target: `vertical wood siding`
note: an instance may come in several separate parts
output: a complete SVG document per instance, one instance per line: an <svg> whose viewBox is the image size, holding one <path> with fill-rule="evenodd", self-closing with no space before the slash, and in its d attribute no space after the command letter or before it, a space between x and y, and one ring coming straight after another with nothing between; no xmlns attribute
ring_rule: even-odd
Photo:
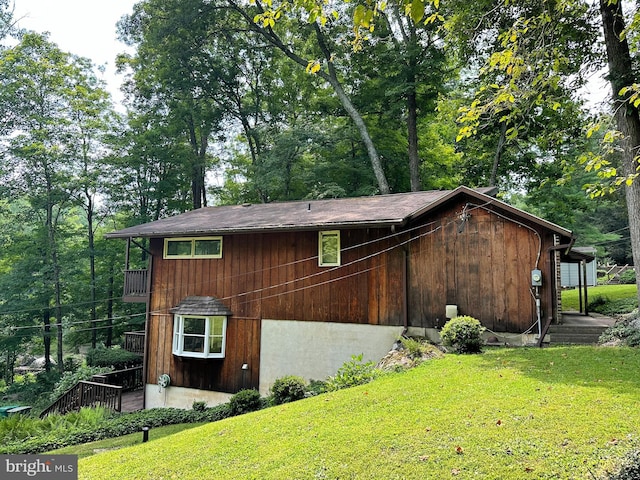
<svg viewBox="0 0 640 480"><path fill-rule="evenodd" d="M457 305L459 314L470 315L479 319L489 329L498 332L523 332L536 322L535 303L531 288L531 269L538 268L543 269L544 282L541 294L550 289L553 280L549 263L545 261L546 249L551 245L549 235L540 226L520 224L491 212L484 208L469 207L470 218L463 224L458 215L464 207L463 202L430 218L435 223L421 228L412 234L417 239L411 243L409 306L411 325L423 327L441 327L446 320L446 305L451 304Z"/></svg>
<svg viewBox="0 0 640 480"><path fill-rule="evenodd" d="M341 267L318 267L318 231L224 235L221 259L162 259L163 238L151 239L150 246L154 256L149 331L148 383L156 383L159 374L168 373L174 385L233 393L243 388L258 388L261 319L320 321L402 326L406 315L410 326L440 327L444 324L446 304L457 304L460 313L475 316L493 331L523 332L535 321L535 306L530 289L530 273L541 249L541 265L547 286L550 282L550 256L544 251L553 237L536 226L543 238L542 245L532 230L481 208L471 208L469 218L463 225L459 217L465 204L461 202L444 208L421 223L410 224L396 234L389 229L357 229L341 231ZM226 358L213 360L190 359L172 356L173 318L169 311L188 295L213 296L221 300L233 313L228 322ZM240 369L245 362L250 370ZM548 298L546 290L541 298Z"/></svg>

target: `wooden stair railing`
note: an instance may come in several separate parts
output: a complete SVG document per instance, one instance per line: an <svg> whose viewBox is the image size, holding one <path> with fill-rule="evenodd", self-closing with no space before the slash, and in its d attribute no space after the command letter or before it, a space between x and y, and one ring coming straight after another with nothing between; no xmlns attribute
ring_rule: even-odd
<svg viewBox="0 0 640 480"><path fill-rule="evenodd" d="M144 352L145 332L143 331L136 331L134 332L124 332L124 349L130 352L138 354L142 356Z"/></svg>
<svg viewBox="0 0 640 480"><path fill-rule="evenodd" d="M143 386L143 379L142 377L143 369L142 365L137 367L127 368L126 369L109 372L102 374L93 375L91 381L103 384L113 385L117 385L121 386L124 392L141 389Z"/></svg>
<svg viewBox="0 0 640 480"><path fill-rule="evenodd" d="M122 403L122 393L123 387L119 386L87 381L79 381L77 384L66 392L51 405L44 410L40 415L40 419L52 413L64 414L74 411L78 411L83 407L96 407L100 406L109 409L117 411L121 411Z"/></svg>

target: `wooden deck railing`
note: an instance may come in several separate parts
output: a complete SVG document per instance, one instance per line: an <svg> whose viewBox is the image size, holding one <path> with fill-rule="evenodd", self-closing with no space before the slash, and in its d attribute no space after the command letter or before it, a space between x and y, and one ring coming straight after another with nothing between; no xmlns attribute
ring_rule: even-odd
<svg viewBox="0 0 640 480"><path fill-rule="evenodd" d="M124 279L123 300L131 302L141 302L146 300L147 294L147 289L148 269L141 269L137 270L124 270Z"/></svg>
<svg viewBox="0 0 640 480"><path fill-rule="evenodd" d="M65 414L74 411L78 411L83 407L96 407L100 406L109 409L121 412L123 387L119 386L87 381L80 381L40 414L40 419L52 413Z"/></svg>
<svg viewBox="0 0 640 480"><path fill-rule="evenodd" d="M145 331L137 331L135 332L124 332L124 349L130 352L135 353L142 355L144 354L144 349Z"/></svg>
<svg viewBox="0 0 640 480"><path fill-rule="evenodd" d="M144 367L140 366L96 375L92 376L92 381L100 384L117 385L121 387L123 392L139 389L143 387L143 380L142 376L143 368Z"/></svg>

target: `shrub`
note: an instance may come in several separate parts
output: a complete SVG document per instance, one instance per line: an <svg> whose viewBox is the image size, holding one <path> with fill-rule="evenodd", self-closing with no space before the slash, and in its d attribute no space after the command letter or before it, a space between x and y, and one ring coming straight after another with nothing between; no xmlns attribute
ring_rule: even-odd
<svg viewBox="0 0 640 480"><path fill-rule="evenodd" d="M635 284L636 282L636 273L634 269L628 269L630 270L625 270L623 273L619 275L619 282L622 284Z"/></svg>
<svg viewBox="0 0 640 480"><path fill-rule="evenodd" d="M324 381L311 379L306 389L306 396L309 397L319 395L327 391L327 383Z"/></svg>
<svg viewBox="0 0 640 480"><path fill-rule="evenodd" d="M608 475L607 480L636 480L640 478L640 450L634 450L636 451L629 452L622 461L619 469L615 472Z"/></svg>
<svg viewBox="0 0 640 480"><path fill-rule="evenodd" d="M32 413L39 409L45 408L49 403L49 395L60 378L60 374L55 370L50 372L40 372L38 375L28 374L22 377L16 376L15 382L6 389L5 394L10 398L11 403L26 405L31 405L33 408Z"/></svg>
<svg viewBox="0 0 640 480"><path fill-rule="evenodd" d="M600 309L610 302L610 300L606 297L599 295L598 295L589 301L588 305L588 309L591 311L596 311Z"/></svg>
<svg viewBox="0 0 640 480"><path fill-rule="evenodd" d="M635 319L631 317L617 321L614 325L606 329L599 338L599 343L606 343L618 340L621 341L627 345L634 347L640 346L640 320L636 318Z"/></svg>
<svg viewBox="0 0 640 480"><path fill-rule="evenodd" d="M375 367L375 363L371 361L367 362L362 362L363 354L352 356L350 361L344 363L339 369L335 376L329 377L326 383L326 387L328 391L332 391L364 384L368 383L380 376L383 372Z"/></svg>
<svg viewBox="0 0 640 480"><path fill-rule="evenodd" d="M260 410L264 406L263 401L258 391L254 389L243 389L230 398L229 405L230 414L234 416L254 411Z"/></svg>
<svg viewBox="0 0 640 480"><path fill-rule="evenodd" d="M273 404L277 405L292 402L301 399L305 397L306 390L305 386L306 384L305 380L298 376L290 375L276 379L271 389L271 399Z"/></svg>
<svg viewBox="0 0 640 480"><path fill-rule="evenodd" d="M104 419L100 419L100 412L76 413L64 415L51 415L42 420L30 417L16 416L3 420L0 425L9 426L7 419L17 424L28 421L22 429L30 432L26 435L18 431L3 433L0 429L0 454L25 454L38 453L77 444L139 432L145 427L151 428L182 423L196 423L217 421L230 416L229 404L222 404L200 411L171 408L158 408L123 414L112 414L107 412Z"/></svg>
<svg viewBox="0 0 640 480"><path fill-rule="evenodd" d="M452 319L447 322L442 329L441 334L441 338L444 345L453 348L456 353L477 353L481 352L483 343L482 334L485 330L477 319L470 316L460 316Z"/></svg>
<svg viewBox="0 0 640 480"><path fill-rule="evenodd" d="M131 367L142 365L142 357L139 355L117 347L112 348L98 348L89 350L86 357L86 361L89 366L106 367L110 367L116 370L120 370Z"/></svg>
<svg viewBox="0 0 640 480"><path fill-rule="evenodd" d="M93 367L83 366L76 369L78 370L65 372L58 382L56 384L49 398L50 403L54 402L59 397L81 380L88 381L95 375L111 371L111 368L105 367Z"/></svg>
<svg viewBox="0 0 640 480"><path fill-rule="evenodd" d="M202 412L206 410L207 404L205 401L194 401L192 404L192 408L193 410L198 412Z"/></svg>
<svg viewBox="0 0 640 480"><path fill-rule="evenodd" d="M405 337L401 337L400 341L401 341L403 347L406 351L407 355L411 358L415 360L420 359L429 351L429 346L430 344L418 339Z"/></svg>

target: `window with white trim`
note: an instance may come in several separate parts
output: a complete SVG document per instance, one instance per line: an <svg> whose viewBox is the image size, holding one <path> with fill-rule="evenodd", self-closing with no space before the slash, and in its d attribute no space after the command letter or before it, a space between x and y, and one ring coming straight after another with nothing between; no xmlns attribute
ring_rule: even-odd
<svg viewBox="0 0 640 480"><path fill-rule="evenodd" d="M197 358L224 358L225 354L227 316L222 316L174 315L174 328L172 353L179 356Z"/></svg>
<svg viewBox="0 0 640 480"><path fill-rule="evenodd" d="M164 239L164 247L163 258L168 259L208 258L222 258L222 237L216 237L168 238Z"/></svg>
<svg viewBox="0 0 640 480"><path fill-rule="evenodd" d="M341 261L340 256L340 231L319 231L319 247L318 262L319 266L339 266Z"/></svg>

